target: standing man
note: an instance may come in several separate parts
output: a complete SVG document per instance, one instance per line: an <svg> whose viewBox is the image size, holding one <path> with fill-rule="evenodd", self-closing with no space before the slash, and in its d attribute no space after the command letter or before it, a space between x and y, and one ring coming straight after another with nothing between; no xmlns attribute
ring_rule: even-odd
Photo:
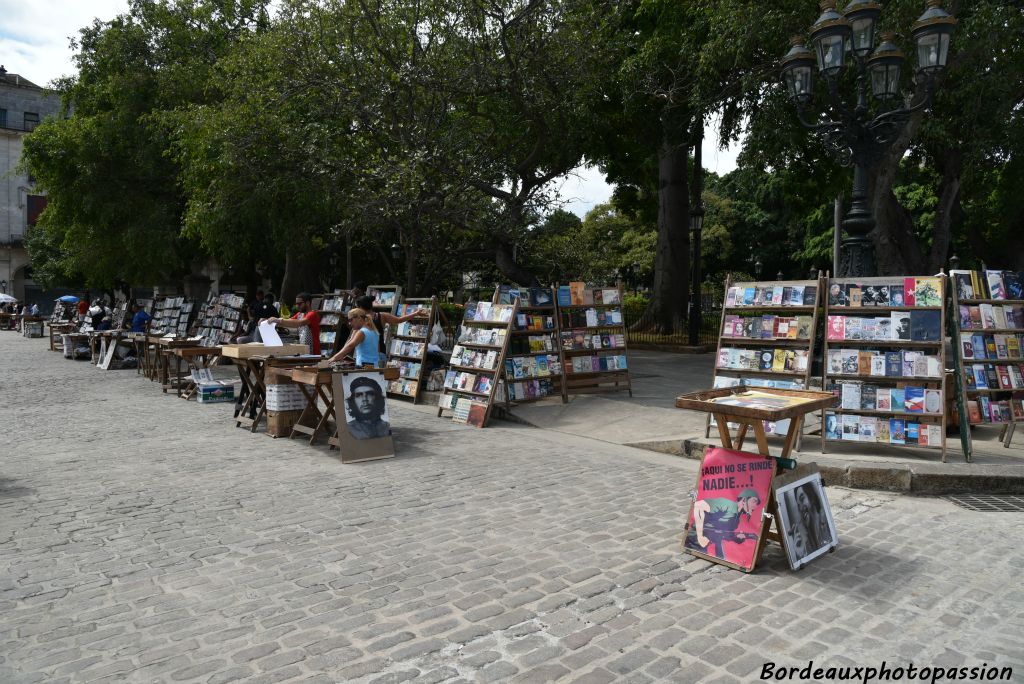
<svg viewBox="0 0 1024 684"><path fill-rule="evenodd" d="M274 305L274 295L268 292L263 297L262 301L258 303L255 308L254 316L256 320L275 318L281 316L278 310Z"/></svg>
<svg viewBox="0 0 1024 684"><path fill-rule="evenodd" d="M306 344L310 354L321 355L320 336L320 318L318 312L310 309L311 297L310 293L302 292L297 295L295 299L296 312L290 319L284 319L277 317L271 317L267 319L270 323L274 323L280 327L298 330L299 344Z"/></svg>

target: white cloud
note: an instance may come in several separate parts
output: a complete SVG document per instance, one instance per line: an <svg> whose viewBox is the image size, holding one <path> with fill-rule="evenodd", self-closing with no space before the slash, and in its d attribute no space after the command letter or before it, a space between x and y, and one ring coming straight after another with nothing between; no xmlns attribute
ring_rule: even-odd
<svg viewBox="0 0 1024 684"><path fill-rule="evenodd" d="M107 21L128 10L128 0L0 0L0 62L9 72L18 74L40 85L47 85L55 79L76 72L72 60L73 52L69 45L69 38L77 37L80 29L91 24L95 17Z"/></svg>

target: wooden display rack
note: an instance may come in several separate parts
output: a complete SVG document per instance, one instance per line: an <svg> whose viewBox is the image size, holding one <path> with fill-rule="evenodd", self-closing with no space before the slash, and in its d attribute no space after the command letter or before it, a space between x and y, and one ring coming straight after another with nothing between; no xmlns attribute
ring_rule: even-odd
<svg viewBox="0 0 1024 684"><path fill-rule="evenodd" d="M494 364L489 368L451 364L439 402L438 417L446 410L452 411L455 422L468 422L484 428L490 419L500 378L511 337L511 328L519 308L519 297L511 304L480 303L467 305L458 341L455 346L473 350L485 355L494 352ZM489 385L486 392L478 391L480 377L474 379L474 388L455 388L453 380L461 372L489 378ZM505 332L496 343L472 341L473 330L490 329ZM501 307L500 311L509 313L506 320L492 318L493 312L497 311L496 307ZM469 415L463 421L460 406L465 407L465 401L471 401L473 405L468 407ZM487 320L475 320L478 312L485 311L480 307L486 307ZM482 406L483 416L479 415Z"/></svg>
<svg viewBox="0 0 1024 684"><path fill-rule="evenodd" d="M733 282L727 277L713 376L713 387L720 388L743 384L749 387L773 387L780 383L793 386L781 388L809 390L824 282L820 276L815 280ZM723 348L755 353L756 368L722 367ZM757 330L761 332L758 337L735 336L725 329L729 316L737 316L745 322L759 320ZM811 317L808 325L800 325L798 321L786 327L786 336L777 333L775 322L778 318ZM790 359L797 364L797 351L806 356L806 366L801 370L796 367L788 370L784 366ZM760 358L768 350L772 351L771 369L764 369ZM773 327L770 336L763 337L763 324L772 319ZM705 438L709 436L713 416L709 413L706 421ZM789 336L791 325L797 325L796 334L805 333L806 337ZM802 288L799 305L793 297L794 288ZM774 358L781 352L783 367L779 370ZM800 451L802 432L797 434L795 448ZM742 317L743 313L756 313L760 316ZM753 332L753 328L745 325L743 333ZM767 293L769 302L763 302L765 295L757 293ZM778 297L773 297L777 288L781 290ZM814 287L814 293L810 295L808 289ZM774 424L769 433L775 434ZM794 352L792 358L786 352Z"/></svg>
<svg viewBox="0 0 1024 684"><path fill-rule="evenodd" d="M992 298L987 275L996 272L950 271L951 304L950 317L954 324L953 348L958 416L965 460L970 463L974 457L971 427L979 428L1000 426L1001 430L998 438L1009 448L1017 423L1024 422L1024 386L1014 383L1014 367L1017 374L1024 375L1024 320L1006 321L1007 327L984 327L985 307L1012 307L1024 319L1024 299L1008 299ZM1001 415L994 421L991 409L986 413L983 406L1006 400L1010 415ZM986 388L977 387L975 367L982 365L981 371L986 377ZM980 422L970 421L969 401L977 403ZM970 292L957 281L965 278L972 284ZM976 336L980 337L984 353L980 358ZM990 369L995 375L997 388L991 387ZM973 323L975 306L978 314L977 327ZM1009 338L1014 338L1014 345L1006 343ZM1003 295L1011 296L1004 286ZM999 325L1000 319L989 321ZM1006 318L1005 308L1001 318Z"/></svg>
<svg viewBox="0 0 1024 684"><path fill-rule="evenodd" d="M415 405L418 401L423 385L430 332L436 319L438 309L436 297L431 298L406 299L398 308L396 315L403 316L419 309L428 309L429 315L422 323L418 320L399 324L395 331L392 331L391 338L387 348L387 366L399 369L399 377L388 382L387 395L412 400ZM403 354L403 347L407 343L410 347L415 344L419 350L419 354ZM402 368L401 363L415 363L414 372L408 372L413 366ZM422 325L423 334L409 334L420 330Z"/></svg>
<svg viewBox="0 0 1024 684"><path fill-rule="evenodd" d="M568 401L565 371L565 355L562 344L559 312L556 300L556 290L552 287L540 288L519 288L520 305L511 330L511 338L502 371L505 383L507 403L516 404L538 401L549 397L560 396L563 404ZM548 373L526 374L515 375L516 360L521 364L543 356ZM530 340L537 337L544 338L544 349L530 349ZM552 391L542 395L540 390L542 381L550 381ZM527 383L534 383L532 396L527 387ZM521 386L522 390L516 391L515 385ZM542 297L546 299L547 303L539 302ZM552 361L557 364L554 371ZM541 326L535 325L539 319Z"/></svg>
<svg viewBox="0 0 1024 684"><path fill-rule="evenodd" d="M202 338L202 346L209 347L214 347L224 344L228 344L237 333L245 303L244 297L233 293L214 294L212 291L198 313L193 326L194 335Z"/></svg>
<svg viewBox="0 0 1024 684"><path fill-rule="evenodd" d="M354 299L349 291L337 291L336 293L316 295L311 303L320 316L320 342L322 350L339 349L344 344L345 340L338 341L336 337L341 320L352 307L354 303Z"/></svg>
<svg viewBox="0 0 1024 684"><path fill-rule="evenodd" d="M862 390L864 386L883 385L878 389L893 390L904 389L908 386L921 388L928 397L928 390L939 389L941 412L908 411L905 405L901 407L891 406L889 410L862 408L836 408L832 410L838 423L847 415L902 421L904 426L916 419L919 426L939 425L939 444L923 443L902 444L890 442L836 439L828 434L826 423L830 414L823 412L821 427L822 453L826 453L826 443L831 442L852 442L885 444L896 447L941 449L942 462L946 462L947 452L946 436L947 414L944 386L946 360L944 346L945 316L945 273L939 276L899 276L860 278L830 278L826 280L824 360L822 381L824 389L830 389L833 380L859 382ZM830 316L841 316L856 319L886 318L894 313L926 311L938 312L939 326L936 340L919 341L904 339L845 339L850 330L843 326L844 339L830 339ZM832 361L830 352L835 350L858 351L870 351L874 354L889 352L899 353L901 373L904 366L903 351L919 352L938 358L938 375L890 374L883 375L847 372L853 369L841 368L844 372L836 373L830 366ZM863 291L869 288L877 289L889 286L904 288L908 280L916 284L918 280L927 280L938 285L937 306L907 305L906 294L900 304L855 306L856 297L845 294L848 289L855 288ZM840 287L841 297L847 303L837 303L831 293L835 287ZM891 431L890 423L886 427L886 433Z"/></svg>
<svg viewBox="0 0 1024 684"><path fill-rule="evenodd" d="M607 353L615 352L614 356L627 360L627 335L622 311L624 299L623 287L621 282L614 287L591 287L577 281L566 286L559 286L556 297L559 332L561 339L565 394L589 394L621 391L625 390L632 397L631 378L627 362L626 367L603 370L574 370L578 360L588 355L593 359L610 358ZM593 347L576 348L575 341L578 337L585 341L602 334L613 335L617 337L615 346L597 348ZM577 325L573 320L582 313L586 319L588 310L594 310L596 325ZM598 302L596 294L615 290L617 301L612 303ZM617 309L619 322L609 323L600 321L601 315L607 316L613 314Z"/></svg>

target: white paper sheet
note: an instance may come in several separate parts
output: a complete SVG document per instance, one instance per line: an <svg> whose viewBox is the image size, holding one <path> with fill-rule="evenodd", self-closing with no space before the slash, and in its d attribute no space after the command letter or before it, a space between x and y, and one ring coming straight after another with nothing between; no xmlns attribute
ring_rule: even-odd
<svg viewBox="0 0 1024 684"><path fill-rule="evenodd" d="M264 346L282 346L283 343L276 330L276 324L265 321L261 321L259 324L259 330Z"/></svg>

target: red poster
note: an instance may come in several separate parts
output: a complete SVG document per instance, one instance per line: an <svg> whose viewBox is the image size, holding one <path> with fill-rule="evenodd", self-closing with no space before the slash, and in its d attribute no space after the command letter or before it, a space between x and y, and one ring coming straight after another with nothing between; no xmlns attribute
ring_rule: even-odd
<svg viewBox="0 0 1024 684"><path fill-rule="evenodd" d="M712 447L705 453L698 478L696 500L691 508L684 544L686 552L718 562L725 562L746 571L752 570L764 530L762 515L770 493L775 464L772 458L761 455Z"/></svg>

